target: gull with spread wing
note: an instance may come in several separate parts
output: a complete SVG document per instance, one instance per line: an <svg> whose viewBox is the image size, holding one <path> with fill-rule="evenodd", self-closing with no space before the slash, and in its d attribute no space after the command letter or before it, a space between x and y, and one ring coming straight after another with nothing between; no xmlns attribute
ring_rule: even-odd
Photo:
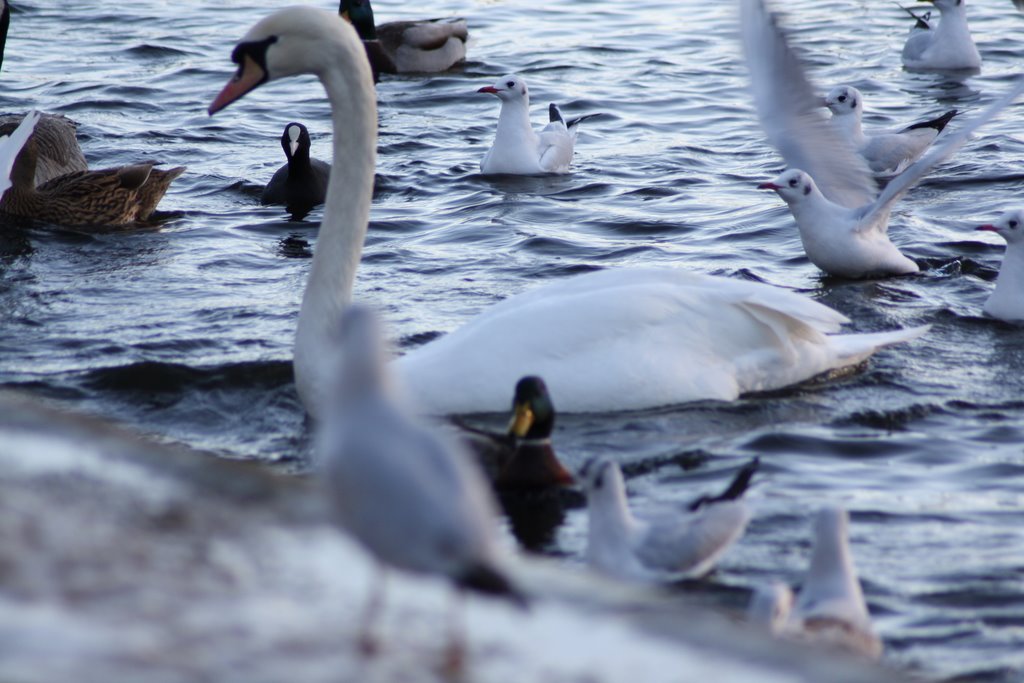
<svg viewBox="0 0 1024 683"><path fill-rule="evenodd" d="M816 97L800 60L790 46L786 36L762 0L742 0L741 33L759 118L771 143L776 147L790 168L760 188L774 190L787 203L795 219L807 257L826 273L851 278L918 272L918 264L903 255L889 239L887 232L890 213L895 202L932 168L953 154L975 130L995 116L1024 90L1024 79L1020 79L1004 94L890 182L878 195L872 173L853 145L836 133L820 110L820 98Z"/></svg>

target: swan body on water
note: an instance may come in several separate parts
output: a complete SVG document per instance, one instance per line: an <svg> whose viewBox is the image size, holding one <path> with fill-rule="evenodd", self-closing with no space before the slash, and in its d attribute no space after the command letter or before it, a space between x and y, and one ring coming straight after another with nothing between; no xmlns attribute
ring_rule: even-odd
<svg viewBox="0 0 1024 683"><path fill-rule="evenodd" d="M545 377L552 399L562 412L630 410L702 399L731 400L745 392L779 388L833 369L861 362L880 347L917 337L926 327L869 334L835 334L847 320L842 314L799 294L759 283L692 273L670 268L623 268L587 273L536 287L493 306L456 331L412 351L393 363L397 379L422 411L439 414L505 411L508 388L526 374ZM334 164L330 178L323 219L298 320L293 363L298 390L308 410L316 414L326 390L323 363L336 343L336 320L350 301L368 222L373 185L376 145L376 94L362 45L351 27L334 14L306 6L283 9L256 24L232 53L239 70L210 106L213 114L267 81L305 73L319 76L331 105L334 128Z"/></svg>

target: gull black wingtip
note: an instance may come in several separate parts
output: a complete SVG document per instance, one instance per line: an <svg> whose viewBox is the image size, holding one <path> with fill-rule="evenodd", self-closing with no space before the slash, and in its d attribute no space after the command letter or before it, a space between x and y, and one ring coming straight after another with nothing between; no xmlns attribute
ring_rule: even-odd
<svg viewBox="0 0 1024 683"><path fill-rule="evenodd" d="M716 503L737 500L746 492L754 475L758 471L760 464L760 457L755 457L740 469L724 492L716 496L702 496L689 505L689 510L696 511L704 506Z"/></svg>

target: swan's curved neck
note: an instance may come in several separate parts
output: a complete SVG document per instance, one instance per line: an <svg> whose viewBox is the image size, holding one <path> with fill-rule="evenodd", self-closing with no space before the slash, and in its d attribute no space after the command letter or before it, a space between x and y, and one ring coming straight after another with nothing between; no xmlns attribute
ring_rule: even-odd
<svg viewBox="0 0 1024 683"><path fill-rule="evenodd" d="M297 389L308 411L315 415L325 390L322 365L330 348L337 343L336 334L340 314L351 300L353 286L367 228L374 180L377 128L376 95L362 46L357 40L335 46L339 54L323 54L324 71L319 74L330 101L333 124L333 160L322 221L298 320L293 362ZM359 54L354 54L351 42L358 43Z"/></svg>

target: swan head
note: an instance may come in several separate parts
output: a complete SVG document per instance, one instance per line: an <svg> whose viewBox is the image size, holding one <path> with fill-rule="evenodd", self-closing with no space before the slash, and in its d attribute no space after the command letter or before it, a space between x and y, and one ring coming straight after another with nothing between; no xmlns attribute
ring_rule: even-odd
<svg viewBox="0 0 1024 683"><path fill-rule="evenodd" d="M824 99L824 104L831 112L835 116L853 115L860 116L863 109L863 99L859 90L851 86L838 86L830 91Z"/></svg>
<svg viewBox="0 0 1024 683"><path fill-rule="evenodd" d="M975 229L982 231L989 231L997 233L1005 239L1009 245L1011 245L1024 242L1024 210L1019 209L1005 212L995 222L979 226Z"/></svg>
<svg viewBox="0 0 1024 683"><path fill-rule="evenodd" d="M286 157L290 160L296 156L297 152L303 150L305 156L308 156L311 146L311 142L308 130L303 124L296 122L290 122L285 128L281 138L281 144Z"/></svg>
<svg viewBox="0 0 1024 683"><path fill-rule="evenodd" d="M500 78L491 86L486 86L479 89L477 93L487 93L496 95L504 103L522 101L528 105L529 99L528 87L525 81L522 77L515 74L509 74Z"/></svg>
<svg viewBox="0 0 1024 683"><path fill-rule="evenodd" d="M370 0L340 0L339 15L353 26L362 40L377 40L374 15Z"/></svg>
<svg viewBox="0 0 1024 683"><path fill-rule="evenodd" d="M759 189L773 190L788 204L793 205L803 201L814 194L816 187L812 178L806 173L798 169L788 169L771 181L758 186Z"/></svg>
<svg viewBox="0 0 1024 683"><path fill-rule="evenodd" d="M335 14L312 7L296 6L279 10L255 24L236 46L230 59L238 66L235 74L209 107L209 114L214 114L249 92L270 81L301 74L310 74L322 77L329 71L340 68L338 62L332 56L337 54L339 47L348 53L349 59L345 60L346 69L360 67L366 70L366 77L372 80L362 44L352 27Z"/></svg>
<svg viewBox="0 0 1024 683"><path fill-rule="evenodd" d="M513 415L508 428L509 435L518 439L546 439L550 437L555 422L555 412L544 381L538 376L525 376L517 383L512 407Z"/></svg>

